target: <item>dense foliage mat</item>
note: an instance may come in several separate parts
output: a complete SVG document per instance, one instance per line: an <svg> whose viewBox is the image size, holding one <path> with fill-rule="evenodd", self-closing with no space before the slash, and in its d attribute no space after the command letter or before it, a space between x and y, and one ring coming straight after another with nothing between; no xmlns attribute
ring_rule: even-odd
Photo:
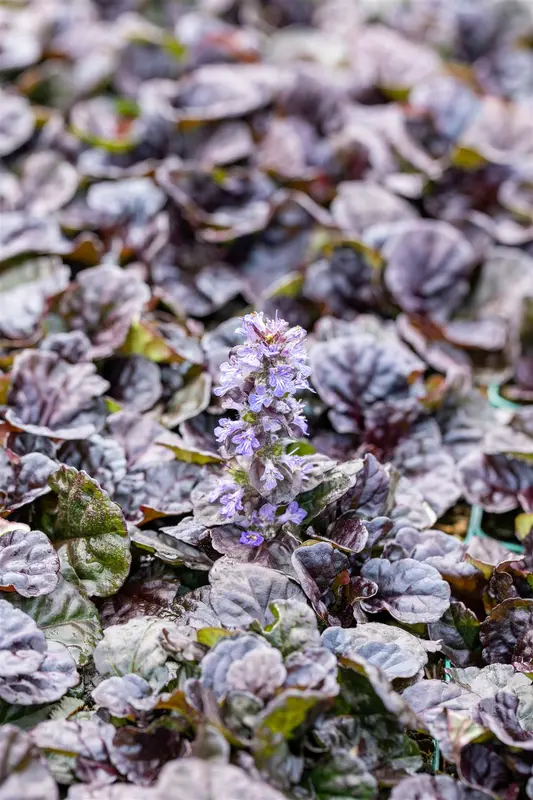
<svg viewBox="0 0 533 800"><path fill-rule="evenodd" d="M0 9L0 800L405 800L523 800L533 797L533 405L533 210L533 15L530 2L499 0L8 0Z"/></svg>

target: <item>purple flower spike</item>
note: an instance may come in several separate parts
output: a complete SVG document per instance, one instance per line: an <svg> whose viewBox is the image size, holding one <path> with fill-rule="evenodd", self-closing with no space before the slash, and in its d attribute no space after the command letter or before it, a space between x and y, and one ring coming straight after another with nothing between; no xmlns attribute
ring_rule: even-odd
<svg viewBox="0 0 533 800"><path fill-rule="evenodd" d="M294 500L280 517L278 506L266 501L280 481L285 481L283 496L288 499L300 491L301 481L291 483L296 472L305 472L305 459L286 451L291 439L307 434L307 423L302 402L294 397L299 391L310 389L307 378L310 374L305 346L306 331L298 326L290 328L288 323L277 315L273 320L262 313L245 314L237 331L245 337L245 341L231 350L228 361L220 367L220 385L215 390L216 395L222 397L222 406L233 411L234 419L227 417L221 419L214 435L223 448L223 455L228 458L237 457L234 475L239 475L238 485L229 480L213 493L213 499L219 499L221 516L236 523L245 530L240 539L241 543L251 546L261 545L267 530L269 540L277 528L286 522L300 523L306 515ZM259 485L250 475L260 475ZM255 468L251 474L252 458Z"/></svg>
<svg viewBox="0 0 533 800"><path fill-rule="evenodd" d="M264 537L260 533L253 531L244 531L241 536L239 540L241 544L249 546L256 547L260 546L264 541Z"/></svg>

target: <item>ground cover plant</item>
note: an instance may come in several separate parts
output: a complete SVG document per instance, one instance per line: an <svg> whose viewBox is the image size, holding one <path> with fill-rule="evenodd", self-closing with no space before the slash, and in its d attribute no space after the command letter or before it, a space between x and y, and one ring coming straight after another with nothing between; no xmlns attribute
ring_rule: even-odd
<svg viewBox="0 0 533 800"><path fill-rule="evenodd" d="M0 6L0 800L489 800L533 799L533 15L530 3L514 0L102 0L10 0Z"/></svg>

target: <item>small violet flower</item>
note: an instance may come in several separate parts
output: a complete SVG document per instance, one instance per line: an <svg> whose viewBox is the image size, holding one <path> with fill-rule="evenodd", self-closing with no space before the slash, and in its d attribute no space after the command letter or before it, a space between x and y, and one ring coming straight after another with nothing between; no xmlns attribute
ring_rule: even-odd
<svg viewBox="0 0 533 800"><path fill-rule="evenodd" d="M267 459L265 463L264 470L261 477L261 481L265 491L270 491L274 489L279 481L283 479L283 475L271 460Z"/></svg>
<svg viewBox="0 0 533 800"><path fill-rule="evenodd" d="M264 537L258 532L253 531L249 530L242 533L240 539L240 543L246 545L256 547L260 546L264 541Z"/></svg>
<svg viewBox="0 0 533 800"><path fill-rule="evenodd" d="M227 440L244 427L244 424L241 420L233 421L228 418L221 418L219 421L219 426L214 430L215 437L219 443L226 443Z"/></svg>
<svg viewBox="0 0 533 800"><path fill-rule="evenodd" d="M273 522L274 520L277 507L269 503L266 503L261 506L258 513L260 518L265 521L269 522Z"/></svg>
<svg viewBox="0 0 533 800"><path fill-rule="evenodd" d="M280 365L269 369L269 383L273 390L275 397L281 398L284 394L292 392L293 386L293 369L288 365Z"/></svg>
<svg viewBox="0 0 533 800"><path fill-rule="evenodd" d="M248 398L248 403L252 411L256 412L260 412L262 408L270 406L273 400L272 394L264 384L257 384L253 392L251 392Z"/></svg>
<svg viewBox="0 0 533 800"><path fill-rule="evenodd" d="M220 497L220 507L221 505L220 513L229 520L237 514L237 512L243 510L243 504L244 488L239 487L235 491L225 494Z"/></svg>
<svg viewBox="0 0 533 800"><path fill-rule="evenodd" d="M280 523L292 522L295 524L299 525L307 515L307 512L300 507L296 501L291 501L288 505L285 511L277 520Z"/></svg>
<svg viewBox="0 0 533 800"><path fill-rule="evenodd" d="M235 446L235 452L240 455L247 456L252 456L255 450L260 447L260 443L255 434L253 428L248 428L233 436L231 440Z"/></svg>

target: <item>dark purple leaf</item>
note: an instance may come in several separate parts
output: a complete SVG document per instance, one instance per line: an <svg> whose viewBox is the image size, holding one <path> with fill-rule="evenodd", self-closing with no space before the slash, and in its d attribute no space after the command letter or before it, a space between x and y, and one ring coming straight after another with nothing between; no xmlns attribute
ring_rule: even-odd
<svg viewBox="0 0 533 800"><path fill-rule="evenodd" d="M338 575L349 568L349 560L344 553L324 541L303 547L297 548L293 554L291 561L297 577L301 585L312 604L317 614L322 617L327 615L327 601L333 598L332 587Z"/></svg>
<svg viewBox="0 0 533 800"><path fill-rule="evenodd" d="M280 652L271 647L259 637L252 635L242 635L235 638L221 639L202 661L201 668L201 681L203 686L212 692L219 701L230 692L247 692L265 700L270 699L283 684L287 675Z"/></svg>
<svg viewBox="0 0 533 800"><path fill-rule="evenodd" d="M132 726L124 726L117 730L109 747L109 759L118 771L129 781L135 784L146 785L152 785L159 773L163 764L174 759L182 753L182 747L179 734L170 727L154 724L148 729L140 730Z"/></svg>
<svg viewBox="0 0 533 800"><path fill-rule="evenodd" d="M41 257L2 271L0 279L1 296L0 303L0 335L4 338L13 340L30 338L34 333L45 311L48 300L68 286L69 270L57 257Z"/></svg>
<svg viewBox="0 0 533 800"><path fill-rule="evenodd" d="M357 474L355 486L342 497L338 503L340 513L355 509L361 517L371 519L385 513L391 489L391 477L389 471L370 453L364 456L362 470Z"/></svg>
<svg viewBox="0 0 533 800"><path fill-rule="evenodd" d="M461 754L460 768L462 777L468 784L479 788L484 787L489 791L497 792L505 791L512 783L512 774L501 755L493 744L475 744L468 745L462 749Z"/></svg>
<svg viewBox="0 0 533 800"><path fill-rule="evenodd" d="M303 593L297 584L287 576L275 570L249 564L225 563L221 558L210 571L211 594L210 599L214 613L218 616L223 625L231 628L247 626L256 620L263 625L272 621L273 617L269 607L274 600L294 599L299 601L304 599Z"/></svg>
<svg viewBox="0 0 533 800"><path fill-rule="evenodd" d="M532 487L533 483L533 466L530 462L500 454L487 454L475 452L463 458L459 464L459 470L463 485L465 496L470 503L481 505L485 511L499 513L515 510L520 504L527 511L531 511L533 507Z"/></svg>
<svg viewBox="0 0 533 800"><path fill-rule="evenodd" d="M375 25L361 28L350 52L351 67L357 73L361 72L363 77L358 79L366 86L375 86L397 92L410 88L419 82L439 72L441 68L439 56L432 48L419 42L412 42L400 33L383 26Z"/></svg>
<svg viewBox="0 0 533 800"><path fill-rule="evenodd" d="M413 207L406 201L388 191L379 185L366 181L351 181L340 183L337 188L337 194L331 209L335 223L345 232L357 236L364 234L371 225L409 221L416 219L418 215Z"/></svg>
<svg viewBox="0 0 533 800"><path fill-rule="evenodd" d="M89 659L101 635L101 628L97 609L81 590L61 577L56 588L49 594L35 598L24 598L15 594L9 595L9 603L29 615L36 623L47 639L66 646L77 665L83 666Z"/></svg>
<svg viewBox="0 0 533 800"><path fill-rule="evenodd" d="M413 800L488 800L492 796L480 790L468 787L456 781L452 777L445 775L432 776L428 775L420 775L406 778L395 786L390 796L391 800L402 800L407 797Z"/></svg>
<svg viewBox="0 0 533 800"><path fill-rule="evenodd" d="M165 461L161 457L161 463L148 465L143 469L139 468L127 474L117 487L115 497L116 501L121 505L127 519L133 522L145 521L164 516L181 515L192 511L191 491L203 476L203 471L200 465L183 461Z"/></svg>
<svg viewBox="0 0 533 800"><path fill-rule="evenodd" d="M192 792L196 800L251 800L283 800L283 795L275 789L257 779L251 777L243 770L231 765L192 758L175 760L164 767L157 783L157 800L189 800Z"/></svg>
<svg viewBox="0 0 533 800"><path fill-rule="evenodd" d="M2 226L0 230L0 262L5 261L28 254L49 254L58 255L70 252L71 248L70 244L62 235L58 223L51 217L46 218L35 216L30 216L23 213L14 211L3 213Z"/></svg>
<svg viewBox="0 0 533 800"><path fill-rule="evenodd" d="M368 623L352 628L329 627L322 635L322 644L340 656L356 660L360 657L381 668L389 679L419 677L428 660L427 652L420 640L400 628L379 623Z"/></svg>
<svg viewBox="0 0 533 800"><path fill-rule="evenodd" d="M532 153L533 123L525 107L519 103L510 105L500 98L490 96L483 99L480 111L474 118L471 125L467 129L461 139L462 146L472 149L488 161L495 164L519 164L522 159L530 158Z"/></svg>
<svg viewBox="0 0 533 800"><path fill-rule="evenodd" d="M55 352L64 360L71 364L75 364L81 361L88 361L91 347L90 341L82 331L72 331L67 333L57 333L47 335L40 343L39 347L41 350Z"/></svg>
<svg viewBox="0 0 533 800"><path fill-rule="evenodd" d="M110 355L124 343L132 321L139 316L150 295L148 288L136 275L111 264L105 265L82 271L63 296L59 305L59 312L71 330L82 330L92 341L91 358L101 358Z"/></svg>
<svg viewBox="0 0 533 800"><path fill-rule="evenodd" d="M479 108L479 100L469 86L454 77L439 75L415 86L409 97L409 109L406 121L407 129L413 137L435 157L440 157L448 152L477 112Z"/></svg>
<svg viewBox="0 0 533 800"><path fill-rule="evenodd" d="M368 539L368 532L364 524L360 519L348 516L344 516L339 518L327 531L327 537L341 547L349 549L356 553L358 553L365 549Z"/></svg>
<svg viewBox="0 0 533 800"><path fill-rule="evenodd" d="M398 305L407 313L427 315L438 320L445 320L458 306L468 291L467 280L474 264L474 252L464 237L448 224L423 220L406 227L388 240L382 252L387 263L385 271L385 283Z"/></svg>
<svg viewBox="0 0 533 800"><path fill-rule="evenodd" d="M0 132L0 156L4 157L16 150L30 138L34 130L35 120L30 104L26 98L16 94L2 91L0 100L3 110Z"/></svg>
<svg viewBox="0 0 533 800"><path fill-rule="evenodd" d="M167 263L161 256L154 265L152 270L155 287L167 305L177 314L187 313L194 317L205 317L222 307L240 293L242 286L242 280L234 269L225 264L217 264L205 266L196 274L191 274L182 270L173 263Z"/></svg>
<svg viewBox="0 0 533 800"><path fill-rule="evenodd" d="M30 155L24 163L21 179L21 194L20 205L36 216L45 216L58 210L66 204L74 195L78 186L79 179L76 169L58 153L44 151Z"/></svg>
<svg viewBox="0 0 533 800"><path fill-rule="evenodd" d="M1 656L0 677L0 698L9 703L27 706L53 702L59 699L71 688L77 685L79 678L74 661L65 646L56 642L48 642L31 617L4 600L0 600L0 616L1 620L0 649Z"/></svg>
<svg viewBox="0 0 533 800"><path fill-rule="evenodd" d="M19 528L7 532L0 535L0 591L15 592L25 597L34 597L48 594L56 588L59 580L59 559L49 539L40 531L27 531Z"/></svg>
<svg viewBox="0 0 533 800"><path fill-rule="evenodd" d="M489 663L502 663L511 664L516 661L522 661L521 652L523 641L533 623L533 600L520 598L505 600L496 606L482 623L480 629L480 637L483 648L483 657Z"/></svg>
<svg viewBox="0 0 533 800"><path fill-rule="evenodd" d="M450 605L450 587L441 577L438 570L428 564L420 563L410 558L406 558L392 563L386 559L372 559L364 564L361 572L362 576L375 582L378 586L377 596L361 603L366 610L375 613L381 610L387 610L395 618L404 623L437 622Z"/></svg>
<svg viewBox="0 0 533 800"><path fill-rule="evenodd" d="M161 382L160 370L157 364L138 354L123 358L113 358L108 361L103 371L104 376L110 383L109 395L124 409L142 412L151 409L160 398L163 390Z"/></svg>
<svg viewBox="0 0 533 800"><path fill-rule="evenodd" d="M154 696L151 687L145 679L135 674L128 674L123 676L113 676L102 681L92 692L93 698L98 705L107 709L114 717L135 717L136 713L151 710L157 702L157 696Z"/></svg>
<svg viewBox="0 0 533 800"><path fill-rule="evenodd" d="M84 471L92 478L97 481L101 488L111 496L113 495L117 486L126 474L127 467L125 453L120 443L109 437L105 437L98 434L95 434L83 441L69 442L62 446L58 453L58 459L65 465L74 467L79 471Z"/></svg>
<svg viewBox="0 0 533 800"><path fill-rule="evenodd" d="M184 77L179 83L161 82L151 89L151 97L156 94L156 101L160 99L162 111L174 122L201 122L247 115L268 103L277 80L277 74L267 67L259 65L207 65L198 69L191 75ZM161 97L157 97L158 89Z"/></svg>
<svg viewBox="0 0 533 800"><path fill-rule="evenodd" d="M377 258L363 247L353 243L347 242L335 247L331 255L318 260L307 269L303 291L305 297L324 305L328 311L344 318L352 318L357 311L376 307L382 298L382 292L379 283L381 273L378 267Z"/></svg>
<svg viewBox="0 0 533 800"><path fill-rule="evenodd" d="M126 622L140 615L170 618L174 616L173 606L179 587L179 582L174 575L152 576L152 574L135 576L128 579L121 589L113 596L107 599L103 606L101 614L103 625L106 626Z"/></svg>
<svg viewBox="0 0 533 800"><path fill-rule="evenodd" d="M95 432L95 426L100 423L102 414L97 399L108 389L108 383L97 374L93 363L69 364L53 352L31 351L27 350L15 357L8 397L8 409L5 417L12 425L27 432L59 439L83 439Z"/></svg>
<svg viewBox="0 0 533 800"><path fill-rule="evenodd" d="M531 713L530 708L520 714L520 701L518 696L503 690L490 697L483 698L479 704L477 715L479 722L487 728L503 743L509 746L527 750L533 750L533 734L531 730Z"/></svg>
<svg viewBox="0 0 533 800"><path fill-rule="evenodd" d="M104 637L98 644L94 653L94 664L99 674L104 677L129 675L134 673L147 680L153 685L166 682L167 670L164 666L169 654L163 649L161 641L161 634L165 627L165 621L152 617L139 617L124 624L110 626L105 629Z"/></svg>
<svg viewBox="0 0 533 800"><path fill-rule="evenodd" d="M104 785L117 779L117 773L109 761L109 751L115 730L113 726L96 716L83 719L58 719L42 722L35 727L32 733L32 740L49 756L59 755L70 760L70 767L75 776L84 781Z"/></svg>
<svg viewBox="0 0 533 800"><path fill-rule="evenodd" d="M330 413L334 426L338 432L357 432L361 428L363 412L375 403L387 401L393 404L414 396L412 386L413 368L398 348L380 343L369 335L362 334L355 336L344 336L324 342L317 343L311 350L312 378L320 397L326 405L332 409Z"/></svg>
<svg viewBox="0 0 533 800"><path fill-rule="evenodd" d="M475 663L480 646L480 624L475 614L461 602L452 600L449 608L438 622L428 624L428 634L432 640L440 642L442 651L454 666L465 667Z"/></svg>
<svg viewBox="0 0 533 800"><path fill-rule="evenodd" d="M2 480L2 488L0 492L0 505L3 512L11 512L32 502L40 496L46 494L50 491L48 483L49 478L58 468L57 462L40 452L30 452L19 457L0 449L0 473Z"/></svg>
<svg viewBox="0 0 533 800"><path fill-rule="evenodd" d="M403 692L402 697L433 737L438 740L441 749L446 758L453 761L455 757L448 724L448 713L453 712L470 720L479 703L480 696L456 684L433 679L434 680L422 680L410 686Z"/></svg>

